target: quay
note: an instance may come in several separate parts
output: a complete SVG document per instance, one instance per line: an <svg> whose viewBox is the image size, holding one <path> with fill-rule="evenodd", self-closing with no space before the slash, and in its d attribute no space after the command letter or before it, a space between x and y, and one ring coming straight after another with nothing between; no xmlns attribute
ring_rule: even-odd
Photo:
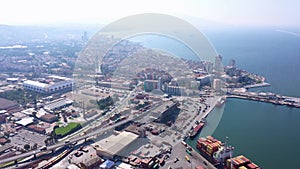
<svg viewBox="0 0 300 169"><path fill-rule="evenodd" d="M235 98L251 100L263 102L270 103L277 105L283 105L291 107L300 108L300 98L287 96L283 96L278 94L267 92L245 92L247 91L242 92L232 91L228 91L227 94L227 98Z"/></svg>
<svg viewBox="0 0 300 169"><path fill-rule="evenodd" d="M252 88L265 87L271 86L271 84L265 82L257 84L249 85L244 86L244 88L248 89Z"/></svg>

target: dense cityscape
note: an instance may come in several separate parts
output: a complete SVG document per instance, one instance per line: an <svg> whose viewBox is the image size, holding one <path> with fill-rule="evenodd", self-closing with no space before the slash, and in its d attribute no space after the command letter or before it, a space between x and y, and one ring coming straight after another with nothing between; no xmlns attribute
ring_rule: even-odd
<svg viewBox="0 0 300 169"><path fill-rule="evenodd" d="M100 63L95 63L94 73L90 74L84 70L76 71L76 60L81 51L88 41L87 33L83 31L79 38L63 40L33 40L21 42L17 41L4 42L0 48L1 73L0 78L0 116L1 128L0 139L0 168L135 168L188 168L224 168L255 169L260 167L242 154L232 158L233 145L227 145L225 138L215 138L208 136L197 141L197 151L185 143L185 139L194 139L207 124L206 118L213 109L222 109L227 97L235 97L256 100L295 107L300 107L300 99L271 93L256 92L247 92L249 88L269 85L264 77L240 69L235 66L235 61L231 60L228 66L222 66L222 56L215 56L215 63L169 57L166 53L146 48L138 43L127 40L122 41L111 49ZM160 67L156 65L157 59L166 64Z"/></svg>

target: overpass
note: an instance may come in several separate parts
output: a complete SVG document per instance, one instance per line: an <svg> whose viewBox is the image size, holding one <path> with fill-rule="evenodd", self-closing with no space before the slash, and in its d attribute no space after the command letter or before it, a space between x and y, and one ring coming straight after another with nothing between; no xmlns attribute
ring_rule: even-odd
<svg viewBox="0 0 300 169"><path fill-rule="evenodd" d="M47 149L41 150L43 149L38 149L34 150L11 157L4 159L0 160L0 164L2 164L13 161L14 161L16 165L19 162L16 160L20 159L25 158L32 155L37 156L35 155L42 152L55 151L57 148L65 146L70 145L79 141L84 140L86 141L89 137L100 134L108 130L112 130L116 127L124 124L128 122L133 121L150 112L158 106L162 105L160 104L162 103L156 103L159 105L154 106L154 104L152 108L137 116L133 116L128 118L113 125L98 129L97 130L90 133L85 134L85 135L73 138L67 141L57 143L53 145L48 146Z"/></svg>

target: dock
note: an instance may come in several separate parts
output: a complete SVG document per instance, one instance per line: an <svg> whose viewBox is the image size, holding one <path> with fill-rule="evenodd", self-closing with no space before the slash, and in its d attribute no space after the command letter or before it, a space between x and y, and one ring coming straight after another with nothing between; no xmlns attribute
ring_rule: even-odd
<svg viewBox="0 0 300 169"><path fill-rule="evenodd" d="M272 86L271 85L271 84L264 82L262 83L255 84L251 85L247 85L243 87L247 89L253 88L264 87Z"/></svg>
<svg viewBox="0 0 300 169"><path fill-rule="evenodd" d="M173 147L173 149L169 159L166 162L164 166L160 167L162 169L166 169L170 168L174 169L178 168L185 169L190 169L188 168L194 169L198 166L201 166L205 168L206 169L218 169L208 161L195 150L192 147L190 151L185 151L187 150L186 146L185 146L180 143ZM187 155L188 159L187 161L186 157ZM178 160L178 161L176 160L177 158Z"/></svg>
<svg viewBox="0 0 300 169"><path fill-rule="evenodd" d="M296 97L284 96L278 94L267 92L242 92L231 91L227 92L227 98L236 98L250 100L258 101L262 102L271 103L277 105L282 105L291 107L300 108L300 98Z"/></svg>

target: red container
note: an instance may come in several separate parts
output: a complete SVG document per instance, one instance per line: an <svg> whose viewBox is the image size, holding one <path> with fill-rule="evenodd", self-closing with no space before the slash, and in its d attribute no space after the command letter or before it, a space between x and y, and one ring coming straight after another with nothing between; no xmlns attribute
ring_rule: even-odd
<svg viewBox="0 0 300 169"><path fill-rule="evenodd" d="M256 164L252 163L248 164L247 163L247 167L250 169L257 169L258 167Z"/></svg>

